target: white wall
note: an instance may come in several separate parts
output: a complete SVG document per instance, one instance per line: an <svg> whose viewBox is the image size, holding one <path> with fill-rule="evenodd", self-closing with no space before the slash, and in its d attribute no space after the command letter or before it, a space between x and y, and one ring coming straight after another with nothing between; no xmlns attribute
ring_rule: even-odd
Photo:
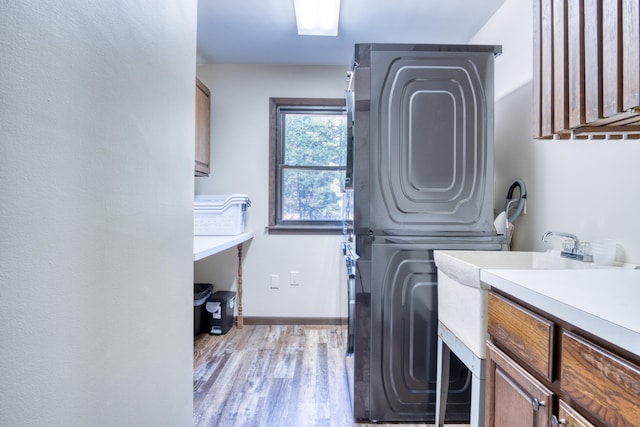
<svg viewBox="0 0 640 427"><path fill-rule="evenodd" d="M288 317L346 317L346 291L341 268L343 262L339 252L340 236L268 235L264 230L268 223L269 97L298 97L339 98L344 96L347 67L270 66L266 65L198 65L197 75L212 92L212 174L208 177L197 177L195 185L196 194L220 194L243 193L249 195L253 205L247 210L247 230L255 231L255 237L245 250L243 288L243 312L245 316ZM236 290L235 278L237 258L236 249L230 249L222 254L195 262L195 277L196 281L213 282L216 290ZM300 271L301 285L295 287L288 284L290 271ZM280 274L280 289L270 289L270 274Z"/></svg>
<svg viewBox="0 0 640 427"><path fill-rule="evenodd" d="M0 3L0 35L2 55L0 70L0 304L0 426L192 426L192 215L196 1L147 0L47 2L23 0Z"/></svg>
<svg viewBox="0 0 640 427"><path fill-rule="evenodd" d="M562 239L553 238L547 244L541 241L542 234L548 230L566 231L576 234L584 241L607 237L617 240L624 250L626 261L640 264L640 222L638 218L640 203L638 196L640 141L568 141L552 140L540 141L531 139L532 69L532 5L530 1L507 0L503 6L470 42L478 44L503 44L503 54L496 59L496 210L504 209L506 192L513 180L520 177L526 181L528 193L527 214L517 220L513 247L518 250L545 250L551 248L560 249Z"/></svg>

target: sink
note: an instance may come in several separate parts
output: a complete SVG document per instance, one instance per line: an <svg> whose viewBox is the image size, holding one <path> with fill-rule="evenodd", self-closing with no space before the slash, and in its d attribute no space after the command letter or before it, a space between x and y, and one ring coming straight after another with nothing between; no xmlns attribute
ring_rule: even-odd
<svg viewBox="0 0 640 427"><path fill-rule="evenodd" d="M561 257L559 251L536 252L516 251L490 251L436 250L433 255L438 269L438 320L470 350L481 359L485 358L485 342L487 338L487 286L480 281L480 270L485 269L518 269L522 270L533 269L563 270L568 269L633 268L638 267L631 264L621 264L611 267L605 267L567 258Z"/></svg>
<svg viewBox="0 0 640 427"><path fill-rule="evenodd" d="M539 252L515 251L457 251L436 251L434 255L436 266L451 278L464 285L479 288L487 288L480 281L480 269L587 269L594 268L594 264L561 257L559 251Z"/></svg>
<svg viewBox="0 0 640 427"><path fill-rule="evenodd" d="M480 359L486 359L485 342L488 337L487 330L487 286L480 281L480 269L589 269L594 268L593 264L561 257L559 251L541 252L481 251L438 251L434 252L435 263L438 268L438 318L441 323Z"/></svg>

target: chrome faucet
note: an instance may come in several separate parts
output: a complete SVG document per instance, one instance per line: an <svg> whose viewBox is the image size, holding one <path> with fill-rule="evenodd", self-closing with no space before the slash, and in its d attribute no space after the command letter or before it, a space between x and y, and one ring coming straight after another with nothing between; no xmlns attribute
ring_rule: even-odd
<svg viewBox="0 0 640 427"><path fill-rule="evenodd" d="M568 233L562 232L548 231L543 234L542 239L543 242L547 242L548 237L552 235L555 235L568 238L573 240L574 242L574 246L573 244L574 249L575 249L579 248L580 244L579 238L576 235Z"/></svg>
<svg viewBox="0 0 640 427"><path fill-rule="evenodd" d="M590 245L586 242L582 243L576 235L569 233L552 231L548 231L543 234L542 239L543 242L547 242L548 236L554 235L567 238L563 243L563 247L560 256L585 262L591 262L593 261L590 249Z"/></svg>

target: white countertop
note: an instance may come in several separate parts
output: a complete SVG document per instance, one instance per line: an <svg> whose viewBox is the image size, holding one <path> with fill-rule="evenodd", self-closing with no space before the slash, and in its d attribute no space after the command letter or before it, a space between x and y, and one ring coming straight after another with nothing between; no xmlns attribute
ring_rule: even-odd
<svg viewBox="0 0 640 427"><path fill-rule="evenodd" d="M488 269L480 271L480 279L487 284L596 336L640 356L640 270L508 270Z"/></svg>
<svg viewBox="0 0 640 427"><path fill-rule="evenodd" d="M237 235L229 236L194 236L194 261L196 261L238 245L253 238L254 234L253 232L248 232Z"/></svg>

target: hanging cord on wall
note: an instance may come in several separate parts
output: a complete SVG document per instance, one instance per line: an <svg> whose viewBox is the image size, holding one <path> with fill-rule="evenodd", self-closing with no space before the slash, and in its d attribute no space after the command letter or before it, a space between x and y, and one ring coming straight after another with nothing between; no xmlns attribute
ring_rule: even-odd
<svg viewBox="0 0 640 427"><path fill-rule="evenodd" d="M527 195L526 186L522 179L516 179L512 184L508 190L505 203L505 211L507 215L509 223L513 223L519 216L523 211L526 213L526 199ZM519 198L513 200L513 193L516 188L520 189L519 190ZM514 213L510 215L509 212L512 206L512 205L517 202Z"/></svg>

